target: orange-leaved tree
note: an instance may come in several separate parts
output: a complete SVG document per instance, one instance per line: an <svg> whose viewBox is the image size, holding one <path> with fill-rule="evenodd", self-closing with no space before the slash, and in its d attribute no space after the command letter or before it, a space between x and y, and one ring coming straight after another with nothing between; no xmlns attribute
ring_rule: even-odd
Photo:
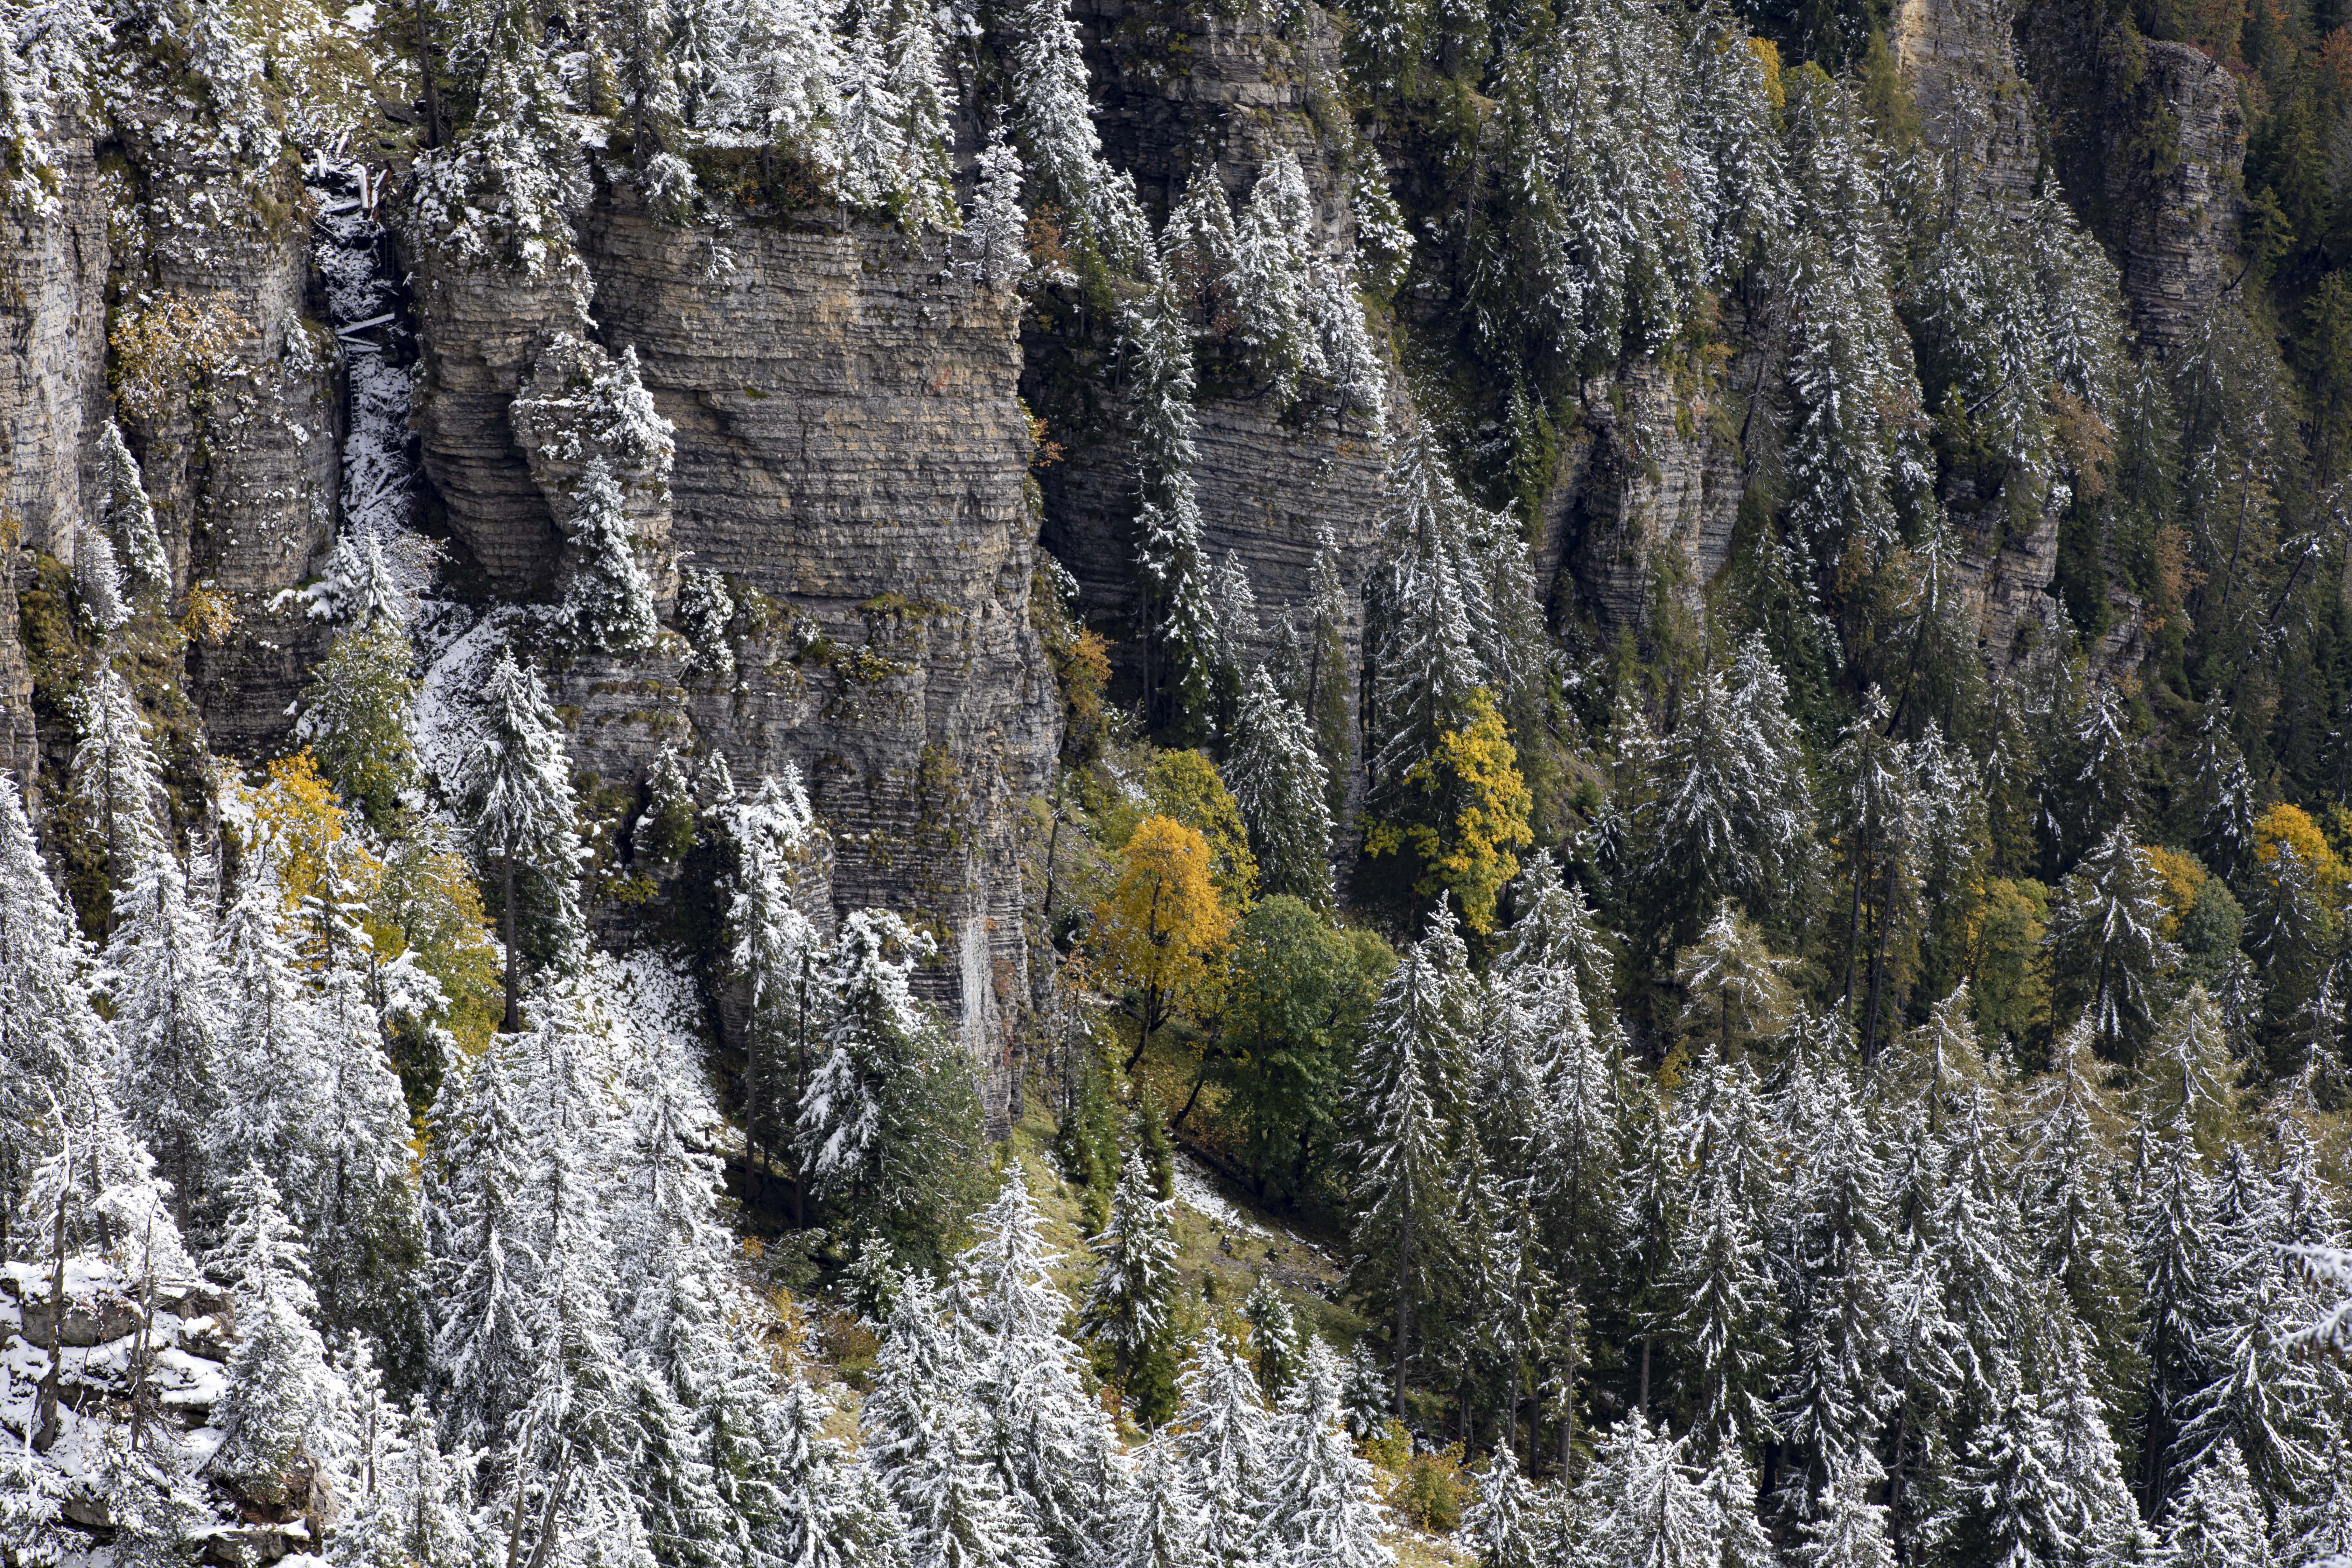
<svg viewBox="0 0 2352 1568"><path fill-rule="evenodd" d="M1199 1006L1215 989L1233 921L1213 879L1209 848L1202 834L1167 816L1151 816L1138 824L1123 850L1118 879L1097 911L1090 945L1106 975L1136 992L1139 1039L1126 1066L1132 1070L1154 1032L1180 1012Z"/></svg>

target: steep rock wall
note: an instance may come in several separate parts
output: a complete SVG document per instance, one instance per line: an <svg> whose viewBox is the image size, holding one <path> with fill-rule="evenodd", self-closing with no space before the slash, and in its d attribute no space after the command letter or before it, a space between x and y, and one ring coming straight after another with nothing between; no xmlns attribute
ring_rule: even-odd
<svg viewBox="0 0 2352 1568"><path fill-rule="evenodd" d="M55 204L40 208L15 205L0 209L0 766L28 787L39 763L32 708L32 679L18 639L16 578L28 580L32 551L66 554L84 512L89 409L104 407L104 290L109 252L104 205L96 184L89 138L76 134L59 138L61 182Z"/></svg>
<svg viewBox="0 0 2352 1568"><path fill-rule="evenodd" d="M558 701L574 716L574 754L603 784L634 789L663 744L722 752L740 784L794 763L833 836L832 887L838 910L884 905L933 928L944 952L924 984L956 1014L984 1068L1003 1068L1006 1023L1026 985L1018 833L1023 803L1043 791L1058 740L1058 700L1028 610L1035 521L1025 479L1032 442L1015 395L1021 362L1013 300L955 269L940 243L869 227L758 222L717 234L656 224L618 192L581 223L582 252L595 279L595 335L611 353L635 348L646 388L676 431L668 540L686 566L721 573L738 608L727 637L732 679L716 673L712 654L671 632L649 653L561 660L550 673ZM491 500L530 479L521 454L485 427L502 377L528 374L528 331L486 309L496 290L485 280L429 271L420 280L425 349L436 369L424 380L419 422L452 527L484 563L541 562L506 575L510 584L542 579L556 545L545 506Z"/></svg>
<svg viewBox="0 0 2352 1568"><path fill-rule="evenodd" d="M1281 12L1078 0L1107 158L1131 175L1156 221L1181 195L1189 177L1212 174L1236 205L1244 200L1266 162L1286 149L1298 160L1315 211L1318 246L1335 253L1353 241L1341 152L1351 137L1339 95L1339 33L1331 15L1310 4ZM1384 462L1380 433L1362 416L1310 395L1286 410L1246 377L1203 361L1197 405L1199 460L1193 472L1208 554L1220 562L1232 553L1245 568L1258 603L1265 652L1280 611L1307 600L1319 529L1332 530L1351 590L1360 586L1376 543ZM1083 614L1112 638L1117 666L1130 670L1139 649L1136 599L1136 473L1115 386L1106 397L1098 374L1117 353L1108 327L1045 304L1028 324L1023 394L1067 455L1040 477L1045 501L1042 542L1081 584Z"/></svg>
<svg viewBox="0 0 2352 1568"><path fill-rule="evenodd" d="M2168 358L2194 337L2213 308L2244 274L2237 243L2244 209L2241 180L2247 132L2236 81L2224 68L2190 45L2111 38L2100 59L2117 110L2109 117L2121 128L2108 150L2105 195L2111 230L2105 237L2116 257L2144 350Z"/></svg>

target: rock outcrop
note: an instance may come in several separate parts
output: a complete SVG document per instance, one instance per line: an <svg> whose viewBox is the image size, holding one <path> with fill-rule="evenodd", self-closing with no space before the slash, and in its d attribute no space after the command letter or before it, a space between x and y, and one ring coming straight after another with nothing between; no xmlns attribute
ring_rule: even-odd
<svg viewBox="0 0 2352 1568"><path fill-rule="evenodd" d="M1317 247L1334 255L1354 240L1344 158L1357 155L1339 88L1339 33L1333 16L1315 5L1265 11L1083 0L1072 9L1086 29L1106 158L1131 174L1154 217L1165 213L1192 177L1214 178L1230 200L1244 201L1265 163L1286 150L1297 159L1315 213ZM1319 531L1331 530L1351 589L1360 586L1375 546L1383 473L1382 433L1363 416L1311 395L1286 409L1244 374L1226 377L1202 364L1195 481L1207 554L1220 563L1231 553L1246 569L1267 638L1280 612L1307 599ZM1129 670L1140 647L1136 615L1136 471L1120 407L1103 395L1101 370L1117 352L1106 324L1075 318L1048 304L1029 322L1022 394L1067 453L1040 476L1045 501L1042 542L1081 584L1083 615L1112 638L1115 664Z"/></svg>
<svg viewBox="0 0 2352 1568"><path fill-rule="evenodd" d="M58 191L49 204L12 203L0 209L0 766L28 786L39 763L32 708L32 680L17 635L16 581L28 581L34 551L70 559L71 542L84 517L89 410L104 408L105 391L104 294L109 252L104 204L97 186L88 135L78 132L59 139Z"/></svg>
<svg viewBox="0 0 2352 1568"><path fill-rule="evenodd" d="M1018 827L1023 802L1044 790L1057 742L1058 700L1028 610L1035 522L1024 479L1033 444L1016 396L1020 360L1013 300L957 268L940 241L829 222L747 223L720 233L657 224L619 191L580 224L602 353L635 353L644 384L674 432L667 542L688 569L720 574L733 605L723 679L710 650L671 632L647 653L560 659L550 672L559 702L576 714L574 756L605 784L634 791L664 744L723 752L737 781L796 765L832 834L836 907L888 906L933 929L946 958L925 977L988 1064L1001 1064L1004 1024L1026 989ZM425 465L458 535L498 583L543 583L558 540L519 446L500 447L488 415L508 376L518 388L539 352L516 324L457 308L497 297L487 281L433 271L421 275L422 323L435 366L420 394ZM467 335L475 320L492 322L487 341Z"/></svg>
<svg viewBox="0 0 2352 1568"><path fill-rule="evenodd" d="M2238 246L2244 206L2240 180L2247 141L2236 79L2205 54L2187 44L2142 40L2135 37L2112 38L2100 58L2114 101L2107 118L2120 129L2109 138L2105 196L2111 231L2105 237L2116 254L2134 321L2144 348L2160 357L2170 357L2199 332L2207 316L2245 274Z"/></svg>

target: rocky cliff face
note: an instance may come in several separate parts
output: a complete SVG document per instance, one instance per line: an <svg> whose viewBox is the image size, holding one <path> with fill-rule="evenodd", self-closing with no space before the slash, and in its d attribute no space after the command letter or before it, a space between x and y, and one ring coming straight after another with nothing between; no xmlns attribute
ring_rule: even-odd
<svg viewBox="0 0 2352 1568"><path fill-rule="evenodd" d="M2245 124L2236 80L2216 62L2188 44L2112 39L2100 58L2124 130L2110 137L2105 194L2112 232L2105 237L2117 255L2136 327L2146 347L2158 356L2169 357L2199 332L2205 320L2245 270L2238 247L2244 202L2240 182L2246 148Z"/></svg>
<svg viewBox="0 0 2352 1568"><path fill-rule="evenodd" d="M721 233L659 225L618 192L580 224L583 258L594 280L593 331L604 353L635 352L645 386L676 433L666 542L681 563L721 575L734 611L722 637L667 635L647 654L575 657L550 669L558 701L575 713L574 756L604 784L634 792L663 745L723 753L739 782L796 765L834 837L833 896L838 909L886 905L934 926L948 961L928 977L985 1059L1001 1060L1004 1023L1026 984L1017 827L1023 801L1042 792L1057 742L1057 703L1028 609L1036 520L1024 483L1032 443L1015 395L1020 362L1013 300L958 269L940 241L832 223L743 225ZM525 288L523 312L499 311L497 277L452 271L426 258L417 279L426 363L418 411L425 466L454 532L502 591L529 591L550 581L561 541L507 412L551 337L576 320L566 300Z"/></svg>
<svg viewBox="0 0 2352 1568"><path fill-rule="evenodd" d="M0 600L0 766L27 784L38 767L30 673L16 635L18 583L30 584L34 551L69 556L72 536L85 513L86 411L105 406L104 287L108 264L108 233L87 135L66 137L59 193L52 205L13 205L0 214L0 331L8 351L0 356L0 544L8 568Z"/></svg>
<svg viewBox="0 0 2352 1568"><path fill-rule="evenodd" d="M1359 155L1340 98L1338 25L1313 4L1277 11L1083 1L1072 8L1085 28L1100 110L1097 121L1109 162L1133 174L1148 209L1163 216L1192 177L1212 178L1238 204L1278 151L1297 158L1314 209L1318 247L1335 254L1353 242L1345 159ZM1245 569L1259 607L1264 653L1279 613L1306 600L1320 529L1332 531L1351 588L1360 587L1375 546L1383 472L1382 433L1365 417L1313 395L1285 409L1238 367L1202 363L1195 477L1207 552L1219 562L1233 554ZM1136 469L1117 395L1105 397L1099 372L1117 351L1103 323L1047 306L1029 322L1022 394L1067 455L1040 477L1045 502L1043 543L1081 584L1084 614L1120 643L1114 657L1133 658L1136 643Z"/></svg>

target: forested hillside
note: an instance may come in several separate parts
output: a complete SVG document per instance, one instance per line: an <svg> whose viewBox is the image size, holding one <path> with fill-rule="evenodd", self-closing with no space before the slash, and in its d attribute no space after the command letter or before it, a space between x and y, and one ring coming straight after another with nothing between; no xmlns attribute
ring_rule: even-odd
<svg viewBox="0 0 2352 1568"><path fill-rule="evenodd" d="M2352 1551L2352 24L2332 0L0 0L0 1568L2343 1568Z"/></svg>

